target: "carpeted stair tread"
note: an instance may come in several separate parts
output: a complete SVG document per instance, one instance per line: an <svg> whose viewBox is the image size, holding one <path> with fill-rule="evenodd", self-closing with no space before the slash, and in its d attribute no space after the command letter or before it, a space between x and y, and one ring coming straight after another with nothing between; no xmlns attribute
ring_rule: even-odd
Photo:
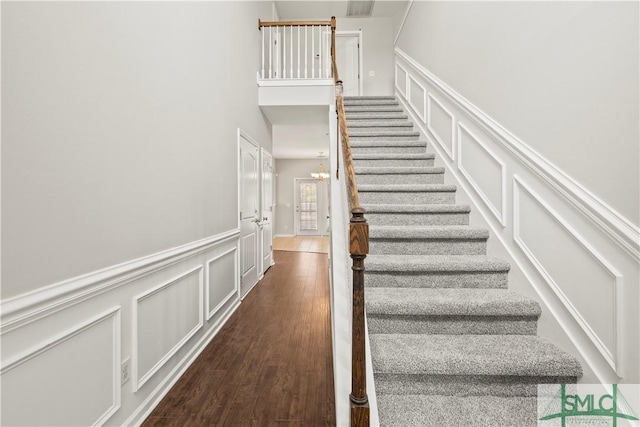
<svg viewBox="0 0 640 427"><path fill-rule="evenodd" d="M362 148L379 147L396 147L400 149L407 147L426 147L427 143L426 141L415 140L411 141L398 141L379 139L381 140L355 141L350 141L351 147L356 148L364 147ZM375 154L374 152L369 154Z"/></svg>
<svg viewBox="0 0 640 427"><path fill-rule="evenodd" d="M370 95L368 96L343 96L344 101L361 100L394 100L397 98L393 95Z"/></svg>
<svg viewBox="0 0 640 427"><path fill-rule="evenodd" d="M362 112L394 112L403 113L404 111L401 106L397 105L345 105L345 113L347 113L347 118L349 117L349 113Z"/></svg>
<svg viewBox="0 0 640 427"><path fill-rule="evenodd" d="M344 100L344 107L351 106L358 106L363 105L367 106L378 105L393 105L397 106L400 103L394 98L373 98L363 99L349 98Z"/></svg>
<svg viewBox="0 0 640 427"><path fill-rule="evenodd" d="M506 272L510 270L510 264L502 259L481 255L379 255L373 254L366 257L366 271L371 272L473 272Z"/></svg>
<svg viewBox="0 0 640 427"><path fill-rule="evenodd" d="M380 288L367 288L366 295L366 310L368 315L383 314L397 316L491 316L495 317L502 316L533 317L538 318L541 313L540 305L535 301L504 289L436 288Z"/></svg>
<svg viewBox="0 0 640 427"><path fill-rule="evenodd" d="M408 120L408 115L401 111L391 112L387 112L383 111L379 112L370 112L346 112L346 117L347 121L372 120Z"/></svg>
<svg viewBox="0 0 640 427"><path fill-rule="evenodd" d="M418 131L408 130L385 129L365 130L358 129L356 130L349 130L349 138L373 138L396 137L413 137L418 138L420 135Z"/></svg>
<svg viewBox="0 0 640 427"><path fill-rule="evenodd" d="M380 416L380 427L387 427L533 427L538 426L537 415L537 397L525 396L506 397L489 395L485 396L454 396L432 395L379 395L377 400Z"/></svg>
<svg viewBox="0 0 640 427"><path fill-rule="evenodd" d="M405 192L409 193L414 192L454 192L458 189L455 185L447 184L390 184L392 185L384 184L363 184L358 186L358 192L392 192L396 193L401 192Z"/></svg>
<svg viewBox="0 0 640 427"><path fill-rule="evenodd" d="M439 204L413 204L415 205L407 204L368 204L361 206L365 209L366 213L448 213L469 213L471 209L470 205Z"/></svg>
<svg viewBox="0 0 640 427"><path fill-rule="evenodd" d="M413 124L409 121L391 120L362 120L352 121L348 120L348 128L352 129L365 128L396 128L400 129L405 128L413 128Z"/></svg>
<svg viewBox="0 0 640 427"><path fill-rule="evenodd" d="M354 169L356 174L403 174L443 174L445 171L444 167L425 166L423 167L355 167Z"/></svg>
<svg viewBox="0 0 640 427"><path fill-rule="evenodd" d="M435 158L435 154L431 153L352 153L353 160L430 160Z"/></svg>
<svg viewBox="0 0 640 427"><path fill-rule="evenodd" d="M577 359L540 337L528 335L434 335L412 334L372 334L370 338L373 370L377 373L443 375L486 375L509 376L558 377L577 377L582 375L582 369Z"/></svg>
<svg viewBox="0 0 640 427"><path fill-rule="evenodd" d="M485 240L489 238L489 233L488 228L465 225L449 225L427 226L397 226L369 225L369 235L371 239L399 239L403 240L420 239L454 239Z"/></svg>

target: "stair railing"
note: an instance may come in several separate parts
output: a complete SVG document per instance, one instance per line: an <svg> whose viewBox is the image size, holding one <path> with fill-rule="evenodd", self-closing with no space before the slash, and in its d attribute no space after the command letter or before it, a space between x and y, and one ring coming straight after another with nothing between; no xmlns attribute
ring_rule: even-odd
<svg viewBox="0 0 640 427"><path fill-rule="evenodd" d="M364 275L364 262L369 250L369 231L367 222L364 216L365 211L360 204L349 136L348 132L342 92L342 82L339 78L336 62L335 45L335 17L331 17L331 24L332 31L331 40L331 66L336 88L336 103L342 147L348 206L351 214L349 228L349 250L352 261L353 278L352 283L353 288L352 313L352 386L350 396L350 413L351 427L368 427L370 423L368 398L366 390L365 314ZM339 171L335 172L339 177Z"/></svg>
<svg viewBox="0 0 640 427"><path fill-rule="evenodd" d="M333 42L334 38L329 39L331 34L335 35L335 19L328 21L262 21L258 19L258 26L261 31L261 69L259 73L262 80L285 79L332 79L332 55L334 51Z"/></svg>

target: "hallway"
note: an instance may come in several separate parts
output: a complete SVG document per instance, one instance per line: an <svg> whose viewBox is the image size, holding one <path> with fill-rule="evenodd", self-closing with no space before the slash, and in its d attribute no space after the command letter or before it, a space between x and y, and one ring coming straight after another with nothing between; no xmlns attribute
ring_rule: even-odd
<svg viewBox="0 0 640 427"><path fill-rule="evenodd" d="M335 418L329 294L328 261L326 254L274 251L276 263L243 301L237 310L196 360L145 421L142 426L334 426Z"/></svg>

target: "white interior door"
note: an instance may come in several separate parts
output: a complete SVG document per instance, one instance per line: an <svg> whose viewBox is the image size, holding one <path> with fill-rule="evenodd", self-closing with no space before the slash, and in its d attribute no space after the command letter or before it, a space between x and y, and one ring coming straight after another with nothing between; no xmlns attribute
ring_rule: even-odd
<svg viewBox="0 0 640 427"><path fill-rule="evenodd" d="M356 96L360 95L359 68L359 37L356 35L338 35L336 38L336 64L338 68L339 77L343 82L343 94L346 96Z"/></svg>
<svg viewBox="0 0 640 427"><path fill-rule="evenodd" d="M262 237L262 267L261 269L263 273L273 264L272 247L273 223L273 187L274 183L273 178L273 160L271 154L261 148L262 163L261 161L262 169L262 199L262 225L261 229Z"/></svg>
<svg viewBox="0 0 640 427"><path fill-rule="evenodd" d="M323 217L325 215L323 199L324 195L323 189L318 181L314 179L309 179L297 178L295 181L295 225L296 235L317 235L326 234L326 222Z"/></svg>
<svg viewBox="0 0 640 427"><path fill-rule="evenodd" d="M260 243L259 226L260 222L259 201L259 166L258 147L240 133L239 142L239 174L240 242L241 276L240 292L242 298L257 283L259 274L259 253Z"/></svg>

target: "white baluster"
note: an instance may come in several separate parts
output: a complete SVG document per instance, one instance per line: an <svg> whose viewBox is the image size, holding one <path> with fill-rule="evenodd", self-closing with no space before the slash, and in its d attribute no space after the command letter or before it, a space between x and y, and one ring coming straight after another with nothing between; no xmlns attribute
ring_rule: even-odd
<svg viewBox="0 0 640 427"><path fill-rule="evenodd" d="M273 39L272 28L274 27L269 27L269 62L268 60L269 66L269 79L273 78L272 72L273 74L273 57L272 53Z"/></svg>
<svg viewBox="0 0 640 427"><path fill-rule="evenodd" d="M286 78L286 25L285 27L281 27L283 28L282 35L282 60L283 64L282 71L282 78Z"/></svg>
<svg viewBox="0 0 640 427"><path fill-rule="evenodd" d="M308 63L308 57L307 46L308 42L307 25L305 25L305 44L304 53L305 63L304 74L304 78L307 79L308 75L307 69Z"/></svg>
<svg viewBox="0 0 640 427"><path fill-rule="evenodd" d="M300 32L301 30L299 24L297 27L297 55L298 59L297 64L297 77L299 80L300 76L300 60L301 62L300 55Z"/></svg>
<svg viewBox="0 0 640 427"><path fill-rule="evenodd" d="M312 57L311 55L312 61L311 67L312 73L312 79L316 78L315 77L315 41L314 39L315 29L312 25L311 30L312 36L311 40L312 52Z"/></svg>
<svg viewBox="0 0 640 427"><path fill-rule="evenodd" d="M261 37L262 41L261 46L261 57L262 61L261 74L261 79L264 79L265 75L265 45L264 47L265 41L265 35L264 33L265 31L263 26L261 29Z"/></svg>
<svg viewBox="0 0 640 427"><path fill-rule="evenodd" d="M294 77L293 72L293 26L294 25L290 26L290 78L292 78Z"/></svg>
<svg viewBox="0 0 640 427"><path fill-rule="evenodd" d="M318 63L319 73L319 78L322 78L322 71L323 67L322 63L323 59L323 48L322 43L323 45L322 36L322 26L318 26L319 32L319 59Z"/></svg>

